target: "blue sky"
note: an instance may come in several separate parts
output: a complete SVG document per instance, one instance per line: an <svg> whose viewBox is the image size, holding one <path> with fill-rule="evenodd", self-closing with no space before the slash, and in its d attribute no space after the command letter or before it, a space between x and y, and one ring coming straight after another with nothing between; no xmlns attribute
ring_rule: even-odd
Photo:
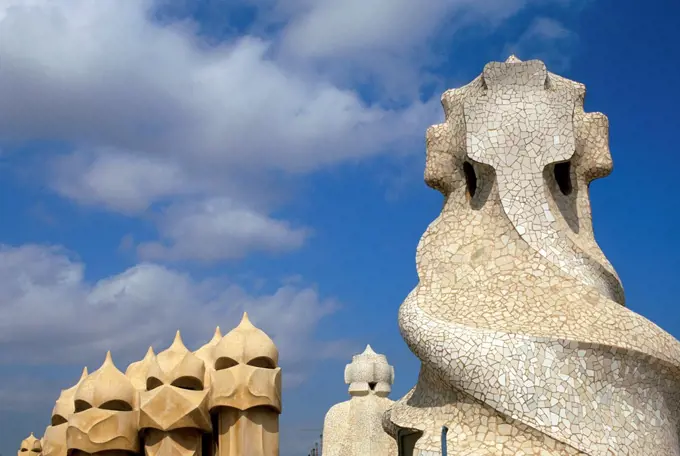
<svg viewBox="0 0 680 456"><path fill-rule="evenodd" d="M0 453L10 455L31 430L41 435L59 391L75 382L83 364L95 369L109 347L120 369L142 357L148 345L163 351L179 327L191 349L210 339L215 324L230 330L245 309L279 344L285 380L281 456L305 455L315 436L328 407L347 398L343 366L368 343L387 356L397 372L392 398L399 398L415 383L419 363L402 342L396 323L397 308L417 281L414 259L418 238L439 212L442 197L422 183L425 127L441 121L440 93L477 77L486 62L516 53L521 59L542 58L550 70L587 84L586 111L602 111L609 117L614 173L590 187L596 238L622 278L629 306L680 338L677 272L680 268L677 228L678 136L678 5L671 0L641 3L631 0L433 0L425 4L411 0L200 0L141 0L133 3L104 0L0 0L0 376Z"/></svg>

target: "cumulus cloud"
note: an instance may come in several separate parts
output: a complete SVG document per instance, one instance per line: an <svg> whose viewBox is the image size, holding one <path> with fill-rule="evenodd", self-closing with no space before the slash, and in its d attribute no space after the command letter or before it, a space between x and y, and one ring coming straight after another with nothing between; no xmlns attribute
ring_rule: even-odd
<svg viewBox="0 0 680 456"><path fill-rule="evenodd" d="M461 47L463 43L456 43L457 33L471 26L492 33L498 25L527 7L538 4L572 4L579 0L551 0L544 2L537 0L430 0L425 4L410 0L348 0L341 2L330 0L249 0L265 11L264 17L272 23L283 23L279 45L285 58L301 66L318 69L339 85L373 84L377 96L403 103L411 103L419 97L422 88L436 86L438 90L445 90L442 77L428 70L450 60L455 61L457 57L454 49ZM451 42L456 45L447 48Z"/></svg>
<svg viewBox="0 0 680 456"><path fill-rule="evenodd" d="M534 19L527 29L523 32L515 42L505 47L508 53L513 53L523 60L534 59L539 59L544 61L551 71L565 71L571 63L571 51L578 43L578 36L558 21L548 17L539 17Z"/></svg>
<svg viewBox="0 0 680 456"><path fill-rule="evenodd" d="M106 148L96 150L80 151L52 160L53 172L51 185L55 191L82 204L103 206L111 210L127 214L134 214L145 211L156 201L175 196L199 193L202 188L198 182L189 178L184 170L177 163L157 157L137 154Z"/></svg>
<svg viewBox="0 0 680 456"><path fill-rule="evenodd" d="M85 266L58 247L26 245L20 247L0 246L0 363L44 363L57 364L85 362L95 367L100 363L106 350L111 349L120 367L142 356L148 346L153 345L157 351L168 347L176 329L181 330L188 347L196 349L210 338L217 324L227 331L236 325L244 311L248 311L252 321L268 333L279 347L282 361L291 373L293 379L303 376L310 360L346 354L344 341L318 341L315 334L321 321L338 309L338 303L330 299L323 299L314 288L287 284L281 285L274 293L254 295L239 286L217 278L198 281L186 274L152 263L140 264L98 282L90 284L85 278Z"/></svg>
<svg viewBox="0 0 680 456"><path fill-rule="evenodd" d="M197 204L179 204L171 207L162 215L159 225L160 234L169 244L154 242L140 244L138 249L142 258L149 260L166 260L197 259L211 261L227 258L239 258L249 251L261 250L274 252L295 249L302 245L308 233L307 229L291 227L289 223L270 218L228 199L222 198L213 198Z"/></svg>
<svg viewBox="0 0 680 456"><path fill-rule="evenodd" d="M118 1L114 0L2 0L0 4L0 136L4 141L55 140L73 146L73 154L45 161L52 169L51 187L61 195L80 203L137 216L156 203L182 198L183 210L174 210L174 224L164 219L159 233L175 247L163 247L164 240L140 250L164 257L203 249L184 248L173 239L173 228L192 224L175 220L180 212L194 218L205 206L204 201L216 198L238 201L256 220L268 222L268 239L278 238L285 224L270 217L270 208L262 208L261 194L243 176L265 183L272 173L289 176L385 152L393 153L421 149L423 129L441 118L438 97L422 102L417 89L429 78L421 72L427 43L443 30L446 34L472 22L499 23L536 0L434 0L426 9L409 0L350 0L341 4L328 0L245 0L260 9L256 25L281 24L278 35L252 34L210 43L199 34L199 25L185 18L156 20L156 12L163 0ZM390 93L383 102L368 103L342 78L353 80L367 78ZM539 21L516 46L550 36L551 25ZM394 108L387 108L399 92L396 86L408 86L413 93ZM260 245L264 229L260 226L243 245ZM211 230L212 236L233 234L240 226ZM223 259L235 257L231 249L221 249ZM228 237L219 244L228 245L234 240ZM334 77L337 69L344 78ZM302 245L297 240L286 245Z"/></svg>
<svg viewBox="0 0 680 456"><path fill-rule="evenodd" d="M287 70L266 57L271 43L251 36L212 46L201 43L190 28L153 22L147 9L150 2L130 2L79 0L57 2L45 1L24 5L18 2L3 8L1 33L3 65L1 90L0 131L5 137L26 138L46 137L113 147L215 166L263 166L292 170L313 169L321 165L376 152L394 136L393 127L402 125L408 134L418 131L408 112L398 112L365 105L356 93L339 89L311 75Z"/></svg>
<svg viewBox="0 0 680 456"><path fill-rule="evenodd" d="M394 110L364 103L356 92L340 88L311 72L296 70L272 58L272 41L247 35L212 45L198 37L196 24L189 21L154 21L154 1L121 2L113 0L24 1L6 0L0 2L0 137L6 141L55 140L73 146L73 153L45 161L51 169L50 186L58 193L77 202L131 215L140 214L156 203L182 197L183 212L192 218L205 207L205 199L224 198L239 202L258 224L258 231L242 244L256 246L259 240L279 238L286 225L271 218L262 206L261 195L244 178L265 183L271 173L290 175L383 152L419 146L423 129L439 115L437 104L416 102L405 108ZM212 236L229 235L244 226L240 224L210 231ZM300 245L298 233L290 231L285 245ZM176 246L170 254L203 250ZM161 234L173 236L167 220L160 228ZM228 259L235 256L230 249L222 249ZM175 222L176 227L185 227L193 222ZM226 238L220 244L230 244L234 238ZM195 207L185 211L191 201ZM157 245L150 250L161 252Z"/></svg>
<svg viewBox="0 0 680 456"><path fill-rule="evenodd" d="M360 54L381 52L397 54L405 52L411 58L410 52L441 32L442 26L457 28L474 21L484 20L492 24L511 16L532 0L435 0L427 3L427 7L410 0L351 0L340 3L330 0L287 0L276 3L278 11L287 12L290 17L290 23L284 30L284 44L291 52L308 57L354 57Z"/></svg>

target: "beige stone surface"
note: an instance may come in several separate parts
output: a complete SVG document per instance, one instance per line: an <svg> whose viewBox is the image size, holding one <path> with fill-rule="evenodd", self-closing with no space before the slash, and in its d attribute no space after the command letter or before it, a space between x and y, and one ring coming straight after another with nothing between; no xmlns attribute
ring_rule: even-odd
<svg viewBox="0 0 680 456"><path fill-rule="evenodd" d="M212 373L215 365L214 350L218 343L222 340L223 336L218 325L215 331L213 338L204 345L195 351L195 355L204 362L205 368L205 374L204 383L208 389L211 385Z"/></svg>
<svg viewBox="0 0 680 456"><path fill-rule="evenodd" d="M246 313L238 327L228 333L215 345L213 355L215 360L210 401L210 411L218 416L218 456L234 456L238 455L259 456L273 456L279 454L278 431L278 417L281 412L281 370L278 366L278 351L272 340L261 330L252 325Z"/></svg>
<svg viewBox="0 0 680 456"><path fill-rule="evenodd" d="M52 412L50 424L45 431L42 440L42 452L44 456L67 456L66 433L69 417L74 413L74 395L77 388L82 381L88 374L87 368L84 368L78 382L73 386L67 389L61 391L60 395L56 402Z"/></svg>
<svg viewBox="0 0 680 456"><path fill-rule="evenodd" d="M101 367L83 379L74 392L74 413L69 416L66 437L68 450L78 450L85 453L93 453L105 451L127 452L136 453L140 450L138 434L139 413L138 408L138 394L129 379L113 363L111 353L107 352L105 360Z"/></svg>
<svg viewBox="0 0 680 456"><path fill-rule="evenodd" d="M171 346L157 354L150 347L143 359L129 365L124 375L114 364L110 352L100 368L88 375L86 369L76 385L61 392L53 410L51 424L46 429L42 443L47 456L81 455L105 452L107 456L144 453L148 456L278 456L278 422L281 411L281 370L278 366L278 352L273 342L265 333L254 326L245 313L241 324L223 338L218 327L211 341L194 352L187 350L178 331ZM31 437L22 443L22 448L36 448L41 451L41 441Z"/></svg>
<svg viewBox="0 0 680 456"><path fill-rule="evenodd" d="M396 441L382 429L382 418L386 410L393 405L393 401L387 398L394 380L394 370L384 355L375 353L369 344L363 353L354 356L352 362L345 367L345 383L349 385L350 400L335 405L326 413L323 430L323 456L396 456L397 451Z"/></svg>
<svg viewBox="0 0 680 456"><path fill-rule="evenodd" d="M442 98L446 121L428 129L425 181L446 196L442 212L426 231L418 245L416 258L419 283L399 309L399 327L406 342L422 363L418 384L385 415L384 428L392 433L417 431L413 455L439 454L441 425L449 426L448 440L449 455L568 455L617 456L680 455L678 435L680 343L656 325L624 307L624 293L618 277L594 239L589 200L589 182L611 172L612 162L608 146L608 120L603 114L583 112L585 86L548 72L542 61L521 62L513 56L508 61L487 63L482 74L465 87L447 91Z"/></svg>
<svg viewBox="0 0 680 456"><path fill-rule="evenodd" d="M144 431L144 441L145 453L149 456L161 456L168 454L190 456L199 456L202 448L202 436L204 432L211 432L212 427L208 409L208 400L209 390L204 387L205 366L202 360L185 347L179 331L170 347L156 356L149 352L145 366L138 369L146 371L146 389L139 392L139 428Z"/></svg>
<svg viewBox="0 0 680 456"><path fill-rule="evenodd" d="M32 432L28 437L21 442L20 447L18 451L17 456L40 456L42 452L42 447L41 440L35 437Z"/></svg>
<svg viewBox="0 0 680 456"><path fill-rule="evenodd" d="M146 391L147 375L150 365L155 359L155 354L153 348L149 347L145 356L142 360L130 364L126 370L125 374L137 391Z"/></svg>

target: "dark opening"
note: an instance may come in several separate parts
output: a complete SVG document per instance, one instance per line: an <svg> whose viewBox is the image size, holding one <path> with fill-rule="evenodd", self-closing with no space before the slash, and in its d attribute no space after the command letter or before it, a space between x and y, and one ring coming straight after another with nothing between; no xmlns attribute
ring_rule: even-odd
<svg viewBox="0 0 680 456"><path fill-rule="evenodd" d="M212 452L208 454L212 456L217 456L216 447L219 440L220 430L219 421L219 417L218 413L211 413L212 435L211 433L212 439ZM202 456L206 456L205 452ZM220 409L215 409L218 410Z"/></svg>
<svg viewBox="0 0 680 456"><path fill-rule="evenodd" d="M572 187L570 169L570 162L566 162L558 163L554 166L554 176L559 188L563 195L569 195L572 191Z"/></svg>
<svg viewBox="0 0 680 456"><path fill-rule="evenodd" d="M234 359L227 357L221 357L215 361L215 370L222 370L230 368L237 365L238 363Z"/></svg>
<svg viewBox="0 0 680 456"><path fill-rule="evenodd" d="M465 175L466 180L467 192L470 197L474 197L477 187L477 179L474 168L470 163L464 162L463 166L463 170Z"/></svg>
<svg viewBox="0 0 680 456"><path fill-rule="evenodd" d="M91 408L91 405L87 402L83 400L75 400L74 405L74 413L78 413L87 410Z"/></svg>
<svg viewBox="0 0 680 456"><path fill-rule="evenodd" d="M159 379L155 377L149 377L146 382L146 391L150 391L163 385L163 382Z"/></svg>
<svg viewBox="0 0 680 456"><path fill-rule="evenodd" d="M27 452L28 450L28 448L26 448L22 447L20 451L23 452Z"/></svg>
<svg viewBox="0 0 680 456"><path fill-rule="evenodd" d="M254 367L258 367L268 369L274 369L276 368L275 364L273 360L267 357L256 357L248 362L247 364Z"/></svg>
<svg viewBox="0 0 680 456"><path fill-rule="evenodd" d="M112 400L106 402L102 404L99 408L104 410L121 411L132 411L131 405L124 401L120 400Z"/></svg>
<svg viewBox="0 0 680 456"><path fill-rule="evenodd" d="M423 432L414 430L408 430L408 431L399 429L397 436L398 454L400 456L413 456L415 448L415 444L423 434Z"/></svg>
<svg viewBox="0 0 680 456"><path fill-rule="evenodd" d="M62 424L67 423L67 419L66 419L62 416L58 414L55 414L51 419L51 426L57 426Z"/></svg>
<svg viewBox="0 0 680 456"><path fill-rule="evenodd" d="M371 391L374 391L377 384L377 382L369 382L368 384Z"/></svg>
<svg viewBox="0 0 680 456"><path fill-rule="evenodd" d="M214 446L213 441L213 437L211 433L204 433L201 438L201 442L202 454L204 456L213 456L214 452L213 451Z"/></svg>
<svg viewBox="0 0 680 456"><path fill-rule="evenodd" d="M173 381L171 385L178 388L183 389L197 391L203 390L203 385L201 380L194 377L184 376L177 379Z"/></svg>

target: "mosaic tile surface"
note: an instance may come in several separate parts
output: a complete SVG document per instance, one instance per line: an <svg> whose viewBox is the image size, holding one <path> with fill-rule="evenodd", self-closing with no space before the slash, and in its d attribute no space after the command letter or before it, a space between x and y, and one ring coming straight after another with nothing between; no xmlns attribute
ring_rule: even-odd
<svg viewBox="0 0 680 456"><path fill-rule="evenodd" d="M601 113L584 113L585 86L548 72L542 61L521 62L513 56L505 62L487 63L482 74L466 86L446 92L442 98L446 121L427 130L426 183L444 194L445 202L440 216L428 227L417 248L418 285L399 308L399 326L406 343L422 363L418 384L385 415L382 427L394 437L399 429L423 432L415 445L414 456L439 454L441 425L450 427L447 439L449 455L564 455L619 456L680 455L678 437L680 342L648 320L625 308L622 283L594 239L587 185L593 180L607 175L613 167L608 145L608 119Z"/></svg>
<svg viewBox="0 0 680 456"><path fill-rule="evenodd" d="M352 362L345 367L345 383L349 385L350 400L334 405L325 416L323 432L323 456L356 456L360 455L387 456L397 456L396 442L382 429L382 418L385 410L392 406L393 401L387 398L394 380L394 370L384 355L375 353L369 344L363 353L354 356Z"/></svg>

